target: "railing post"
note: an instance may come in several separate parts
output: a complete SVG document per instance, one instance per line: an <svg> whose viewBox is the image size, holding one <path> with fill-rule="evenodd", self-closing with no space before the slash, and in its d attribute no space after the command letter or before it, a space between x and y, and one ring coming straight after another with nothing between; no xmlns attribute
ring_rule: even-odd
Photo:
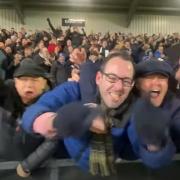
<svg viewBox="0 0 180 180"><path fill-rule="evenodd" d="M50 169L50 180L59 180L59 168L56 167L55 169L54 167Z"/></svg>

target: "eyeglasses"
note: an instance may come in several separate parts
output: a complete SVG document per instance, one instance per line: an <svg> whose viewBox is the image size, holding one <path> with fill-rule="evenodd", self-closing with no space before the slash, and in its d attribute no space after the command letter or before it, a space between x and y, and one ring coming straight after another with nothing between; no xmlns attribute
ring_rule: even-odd
<svg viewBox="0 0 180 180"><path fill-rule="evenodd" d="M133 79L127 78L129 77L122 78L117 76L117 75L110 73L106 73L102 71L100 72L104 75L105 75L107 81L111 83L116 83L120 80L122 83L124 87L131 87L135 84L134 83Z"/></svg>

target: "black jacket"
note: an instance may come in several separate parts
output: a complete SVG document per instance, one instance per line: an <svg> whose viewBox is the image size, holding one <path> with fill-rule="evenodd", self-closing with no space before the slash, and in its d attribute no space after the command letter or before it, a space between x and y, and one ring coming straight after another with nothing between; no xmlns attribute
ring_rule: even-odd
<svg viewBox="0 0 180 180"><path fill-rule="evenodd" d="M0 109L0 144L3 144L3 146L0 145L0 155L0 159L11 160L19 160L24 158L36 149L43 140L44 138L37 136L33 136L26 133L25 133L21 127L21 121L20 119L27 105L24 104L21 100L15 88L14 83L13 81L9 81L5 87L6 91L3 98L4 99ZM13 154L12 152L13 149Z"/></svg>
<svg viewBox="0 0 180 180"><path fill-rule="evenodd" d="M67 81L67 80L70 75L70 73L71 69L70 64L67 63L63 64L59 63L61 62L55 61L52 64L51 69L51 73L54 84L57 85L61 84Z"/></svg>

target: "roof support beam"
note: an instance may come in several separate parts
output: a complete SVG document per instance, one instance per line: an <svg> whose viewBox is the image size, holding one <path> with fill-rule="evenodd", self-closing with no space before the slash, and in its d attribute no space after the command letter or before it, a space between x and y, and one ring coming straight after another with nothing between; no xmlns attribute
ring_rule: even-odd
<svg viewBox="0 0 180 180"><path fill-rule="evenodd" d="M18 17L22 25L23 24L24 25L25 24L24 19L24 13L23 13L21 0L15 0L14 3L14 7L16 11Z"/></svg>
<svg viewBox="0 0 180 180"><path fill-rule="evenodd" d="M31 6L36 6L45 7L43 6L52 7L63 7L84 8L90 8L94 9L92 8L107 9L113 9L117 10L122 9L127 9L127 7L126 6L122 6L122 5L118 7L117 5L112 5L114 4L110 5L105 3L104 5L104 3L100 1L102 3L79 3L73 2L69 3L66 1L45 1L47 2L41 1L36 1L35 3L32 1L26 1L22 3L24 4L23 5L28 7Z"/></svg>
<svg viewBox="0 0 180 180"><path fill-rule="evenodd" d="M140 0L132 0L131 5L130 3L130 7L128 11L127 18L127 22L126 27L130 27L129 26L134 15L137 9L138 4Z"/></svg>

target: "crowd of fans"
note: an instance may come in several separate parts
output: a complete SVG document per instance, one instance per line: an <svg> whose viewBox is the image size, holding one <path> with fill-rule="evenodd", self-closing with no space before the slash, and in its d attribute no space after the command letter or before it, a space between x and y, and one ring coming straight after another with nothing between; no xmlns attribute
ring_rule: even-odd
<svg viewBox="0 0 180 180"><path fill-rule="evenodd" d="M58 84L66 80L71 76L71 67L70 69L71 63L80 64L88 59L92 55L97 56L100 60L107 56L109 52L113 49L122 49L126 50L131 54L134 59L134 62L137 63L141 61L146 60L154 56L158 58L166 58L166 49L169 47L179 43L179 34L177 33L172 34L168 35L157 34L149 35L145 34L141 34L134 36L133 34L119 33L110 34L109 32L105 34L99 33L86 35L86 34L83 28L80 31L78 27L71 27L64 31L60 29L55 29L51 23L50 19L48 17L47 20L51 28L51 32L44 31L36 32L30 32L23 28L18 32L11 28L11 30L1 29L0 38L0 47L1 63L0 70L2 79L11 79L15 68L23 58L32 58L36 63L44 68L47 72L51 72L54 82ZM60 78L59 73L61 74L62 78Z"/></svg>
<svg viewBox="0 0 180 180"><path fill-rule="evenodd" d="M53 26L49 18L47 18L47 24L52 28L50 32L44 31L30 32L23 28L19 32L12 28L9 30L5 29L1 29L0 34L0 103L2 114L3 117L8 120L9 125L13 127L13 131L6 126L2 125L1 132L4 136L0 136L0 143L4 145L0 149L0 158L9 160L16 159L21 160L25 158L39 146L44 139L41 137L33 137L25 133L21 127L21 121L20 119L26 107L32 104L45 92L67 81L78 81L88 82L88 77L80 75L82 70L84 74L88 74L89 69L86 69L86 65L89 61L94 64L93 71L97 72L100 65L111 52L118 50L125 50L133 59L135 64L145 61L151 60L154 57L171 64L174 69L174 77L171 81L173 91L179 96L180 66L178 60L175 64L168 56L166 50L171 47L180 43L180 35L177 33L167 35L159 34L151 34L153 35L143 34L136 35L117 32L112 34L108 32L104 34L100 33L92 34L87 35L84 29L79 27L73 26L64 31ZM95 95L95 89L92 93L92 87L88 88L88 83L81 87L81 92L85 91L92 94L90 95ZM11 152L6 150L10 144L13 145L16 153L12 157L10 156ZM3 137L9 138L5 143ZM95 73L93 73L92 79L95 78ZM12 144L12 136L15 136ZM89 100L83 98L85 102ZM26 89L24 87L26 83ZM11 113L11 119L9 113Z"/></svg>

